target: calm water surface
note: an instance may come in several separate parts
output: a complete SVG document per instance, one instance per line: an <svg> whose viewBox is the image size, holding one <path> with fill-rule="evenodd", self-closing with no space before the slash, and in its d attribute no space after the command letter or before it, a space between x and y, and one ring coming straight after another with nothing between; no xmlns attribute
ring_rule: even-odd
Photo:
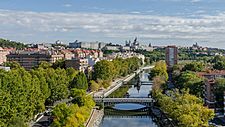
<svg viewBox="0 0 225 127"><path fill-rule="evenodd" d="M116 116L117 115L109 115L111 114L104 115L104 117L101 124L101 127L158 127L154 121L153 120L151 115L147 115L131 116L127 116L125 112L124 114ZM129 97L147 97L151 88L151 86L150 85L146 85L138 86L137 84L137 80L139 77L141 81L148 81L148 74L146 73L141 73L137 78L132 80L127 84L130 84L129 87L125 86L122 87L117 90L117 92L119 91L123 91L125 95L126 94L129 94ZM145 107L145 106L137 104L129 104L123 103L125 104L117 104L113 106L114 109L125 110L130 110L137 109ZM107 113L107 111L109 109L105 109ZM126 90L125 92L124 89ZM128 88L126 89L124 88Z"/></svg>

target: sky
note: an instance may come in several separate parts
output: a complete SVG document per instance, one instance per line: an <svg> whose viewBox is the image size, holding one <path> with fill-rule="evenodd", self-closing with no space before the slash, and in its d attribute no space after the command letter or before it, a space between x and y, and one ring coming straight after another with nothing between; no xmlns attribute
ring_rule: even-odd
<svg viewBox="0 0 225 127"><path fill-rule="evenodd" d="M138 37L139 42L145 44L151 43L153 45L168 45L189 46L196 42L203 46L222 48L225 48L225 0L0 0L0 38L30 43L56 42L56 40L60 40L66 43L73 42L76 40L83 41L95 41L110 42L120 44L124 44L125 40L132 40L136 37Z"/></svg>

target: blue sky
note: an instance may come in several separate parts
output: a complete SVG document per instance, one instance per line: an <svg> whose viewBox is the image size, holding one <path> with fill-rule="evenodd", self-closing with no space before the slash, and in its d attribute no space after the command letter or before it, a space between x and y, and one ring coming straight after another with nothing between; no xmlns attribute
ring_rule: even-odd
<svg viewBox="0 0 225 127"><path fill-rule="evenodd" d="M57 40L61 40L67 43L75 40L88 41L97 41L112 42L122 44L129 39L133 40L136 35L142 43L151 43L154 45L164 45L175 44L183 46L186 45L190 45L195 42L199 42L200 45L225 48L225 0L0 0L0 37L29 43L54 42Z"/></svg>

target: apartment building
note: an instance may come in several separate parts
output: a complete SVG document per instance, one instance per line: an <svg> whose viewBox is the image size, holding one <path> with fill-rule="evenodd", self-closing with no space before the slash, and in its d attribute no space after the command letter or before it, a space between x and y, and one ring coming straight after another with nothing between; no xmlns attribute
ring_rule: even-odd
<svg viewBox="0 0 225 127"><path fill-rule="evenodd" d="M32 69L34 67L38 66L42 61L46 61L52 63L56 62L57 60L65 58L63 54L59 54L55 51L14 51L16 52L11 52L11 53L7 55L7 61L13 61L17 62L23 67L28 70Z"/></svg>
<svg viewBox="0 0 225 127"><path fill-rule="evenodd" d="M66 68L70 68L70 67L80 71L83 72L85 72L88 68L89 67L88 63L88 59L83 58L80 58L76 59L66 60L65 63Z"/></svg>
<svg viewBox="0 0 225 127"><path fill-rule="evenodd" d="M198 75L205 78L204 93L204 101L206 106L210 108L215 108L216 102L214 92L215 94L216 83L215 85L215 80L218 78L225 78L225 70L213 70L215 71L205 72L198 72L197 75Z"/></svg>
<svg viewBox="0 0 225 127"><path fill-rule="evenodd" d="M174 66L176 63L177 65L178 59L178 48L175 46L167 46L166 49L166 63L168 68L170 68Z"/></svg>

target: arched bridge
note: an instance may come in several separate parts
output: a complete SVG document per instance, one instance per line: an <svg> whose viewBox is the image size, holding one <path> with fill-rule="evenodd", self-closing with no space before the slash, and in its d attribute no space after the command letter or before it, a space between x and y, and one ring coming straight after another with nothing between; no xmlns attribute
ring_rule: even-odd
<svg viewBox="0 0 225 127"><path fill-rule="evenodd" d="M109 106L114 104L125 103L134 103L144 105L148 107L152 105L151 104L153 100L152 98L140 98L136 97L134 98L94 98L95 102L98 103L104 103L104 106Z"/></svg>

